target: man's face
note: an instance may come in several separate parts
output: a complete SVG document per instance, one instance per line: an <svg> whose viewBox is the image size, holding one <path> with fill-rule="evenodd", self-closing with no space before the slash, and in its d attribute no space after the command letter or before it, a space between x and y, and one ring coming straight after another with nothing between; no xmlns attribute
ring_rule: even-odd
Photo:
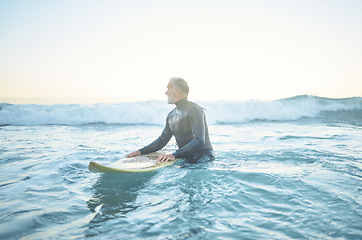
<svg viewBox="0 0 362 240"><path fill-rule="evenodd" d="M167 90L165 94L167 95L168 99L168 103L170 104L174 104L176 101L176 89L171 82L170 82L167 87Z"/></svg>

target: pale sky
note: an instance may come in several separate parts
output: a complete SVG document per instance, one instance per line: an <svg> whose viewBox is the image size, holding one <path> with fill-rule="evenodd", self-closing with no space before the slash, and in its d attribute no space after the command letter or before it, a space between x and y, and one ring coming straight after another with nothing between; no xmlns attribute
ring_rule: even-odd
<svg viewBox="0 0 362 240"><path fill-rule="evenodd" d="M0 0L0 102L21 103L85 103L166 100L165 92L169 78L175 76L184 78L190 84L190 100L214 101L219 100L244 101L252 99L261 100L271 100L305 94L336 98L362 96L362 0L232 0L128 1L100 1L80 0L74 1Z"/></svg>

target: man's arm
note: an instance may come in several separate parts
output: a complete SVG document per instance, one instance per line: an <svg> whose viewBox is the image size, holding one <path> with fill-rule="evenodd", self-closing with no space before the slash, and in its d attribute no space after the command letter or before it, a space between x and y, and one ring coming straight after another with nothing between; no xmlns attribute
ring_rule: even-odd
<svg viewBox="0 0 362 240"><path fill-rule="evenodd" d="M168 123L168 121L167 120L166 125L160 137L158 138L150 144L137 151L130 153L127 157L139 156L139 155L151 153L157 151L161 149L168 143L172 136L172 133Z"/></svg>

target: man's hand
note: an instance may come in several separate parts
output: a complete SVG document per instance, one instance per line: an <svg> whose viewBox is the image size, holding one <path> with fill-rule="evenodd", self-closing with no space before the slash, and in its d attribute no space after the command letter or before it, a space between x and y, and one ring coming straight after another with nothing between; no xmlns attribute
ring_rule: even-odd
<svg viewBox="0 0 362 240"><path fill-rule="evenodd" d="M134 152L133 152L129 154L128 154L126 158L128 158L136 156L140 156L141 154L141 152L140 151L136 151Z"/></svg>
<svg viewBox="0 0 362 240"><path fill-rule="evenodd" d="M162 155L157 158L157 161L164 162L171 161L175 160L175 158L173 154L169 154L167 155Z"/></svg>

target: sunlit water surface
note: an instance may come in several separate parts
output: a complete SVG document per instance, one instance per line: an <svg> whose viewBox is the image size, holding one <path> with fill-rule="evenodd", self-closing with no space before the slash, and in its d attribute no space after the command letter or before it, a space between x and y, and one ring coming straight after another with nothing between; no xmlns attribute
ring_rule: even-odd
<svg viewBox="0 0 362 240"><path fill-rule="evenodd" d="M116 125L94 124L74 126L0 126L1 143L0 148L0 239L7 239L190 239L362 239L362 203L362 134L361 127L347 124L300 121L296 122L256 122L234 125L213 125L209 127L217 160L204 164L188 164L181 160L174 165L149 173L111 174L96 174L88 171L88 162L112 163L128 153L154 140L162 130L162 125ZM177 147L172 143L166 147L171 150Z"/></svg>

